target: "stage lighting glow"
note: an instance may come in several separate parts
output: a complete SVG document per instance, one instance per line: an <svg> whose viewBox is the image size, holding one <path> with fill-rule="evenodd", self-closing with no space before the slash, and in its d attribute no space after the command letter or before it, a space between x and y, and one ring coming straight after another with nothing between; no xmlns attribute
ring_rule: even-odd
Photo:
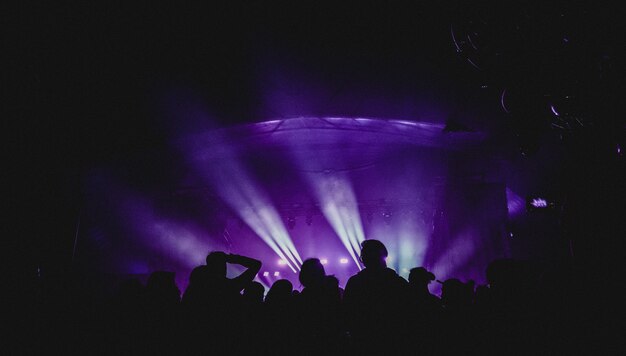
<svg viewBox="0 0 626 356"><path fill-rule="evenodd" d="M341 258L339 261L340 264L348 264L349 260L346 258Z"/></svg>
<svg viewBox="0 0 626 356"><path fill-rule="evenodd" d="M274 274L275 278L276 277L280 276L280 272L279 271L275 271Z"/></svg>
<svg viewBox="0 0 626 356"><path fill-rule="evenodd" d="M525 202L524 199L510 189L506 187L506 194L508 214L510 217L514 217L520 214L524 211Z"/></svg>
<svg viewBox="0 0 626 356"><path fill-rule="evenodd" d="M358 257L360 250L360 243L365 240L362 224L358 209L357 201L351 185L345 176L332 174L332 175L314 176L310 177L318 198L324 215L339 238L355 263L360 271L361 267Z"/></svg>
<svg viewBox="0 0 626 356"><path fill-rule="evenodd" d="M448 278L454 277L459 267L462 266L473 257L478 246L473 236L475 232L471 230L466 230L459 234L448 249L444 253L439 256L432 269L432 271L439 279L444 280Z"/></svg>
<svg viewBox="0 0 626 356"><path fill-rule="evenodd" d="M293 216L289 216L287 220L287 225L290 230L291 230L295 227L296 223L296 218Z"/></svg>
<svg viewBox="0 0 626 356"><path fill-rule="evenodd" d="M546 200L541 198L533 198L530 203L533 207L540 208L544 208L548 206L548 204Z"/></svg>
<svg viewBox="0 0 626 356"><path fill-rule="evenodd" d="M121 211L132 212L132 215L125 216L133 230L139 235L144 236L148 247L166 253L178 261L183 263L189 267L196 266L203 263L207 252L211 250L213 246L211 246L206 242L209 240L206 236L202 236L199 229L178 223L158 214L152 205L148 200L127 196L122 202L122 207Z"/></svg>
<svg viewBox="0 0 626 356"><path fill-rule="evenodd" d="M386 211L382 213L382 215L383 219L386 225L390 225L392 214L391 212L387 211Z"/></svg>
<svg viewBox="0 0 626 356"><path fill-rule="evenodd" d="M239 156L234 149L225 144L211 145L209 150L203 150L197 151L194 145L194 139L185 140L186 148L192 152L192 162L202 176L213 185L220 196L259 237L277 254L280 259L284 260L293 272L297 272L302 261L279 214L264 191L249 174L247 169L242 163ZM215 164L214 159L218 159L221 164Z"/></svg>
<svg viewBox="0 0 626 356"><path fill-rule="evenodd" d="M328 264L328 260L326 258L322 258L321 260L320 258L320 262L322 265L326 265Z"/></svg>
<svg viewBox="0 0 626 356"><path fill-rule="evenodd" d="M269 273L270 272L267 271L263 272L263 276L266 277L270 276L269 275Z"/></svg>
<svg viewBox="0 0 626 356"><path fill-rule="evenodd" d="M422 170L428 179L438 168L440 163L420 165L421 161L407 161L405 166L398 166L392 153L405 152L404 148L430 147L456 150L479 142L479 135L440 138L442 125L426 124L400 120L383 120L364 118L299 118L245 125L226 130L216 130L202 134L178 138L196 173L191 182L208 185L227 206L227 210L235 212L243 222L273 250L272 256L264 256L263 260L273 262L282 275L292 277L282 266L288 265L293 272L298 271L301 260L293 242L307 255L318 256L321 251L328 254L325 262L332 260L350 268L341 268L342 273L353 273L352 262L362 269L359 257L360 243L366 239L360 214L368 215L367 238L378 238L371 233L380 226L387 234L377 237L389 246L394 240L395 269L399 271L410 267L429 249L431 226L404 230L400 225L405 218L418 219L417 214L406 214L403 205L395 206L396 201L421 202L418 194L430 181L419 182ZM313 230L305 228L312 222L309 210L303 207L295 214L277 208L276 203L293 203L292 198L301 202L313 198L314 214L322 213L339 240L330 242L336 253L321 241L309 245L305 237L292 242L290 227L294 226L303 234L314 236L322 229L329 228L323 224ZM308 186L305 192L289 181L278 179L263 169L265 161L276 162L275 158L289 156L291 161L279 162L271 169L285 167L288 179L293 174L301 176ZM368 202L387 196L390 200L389 206L371 206ZM430 200L438 198L438 192L424 201L425 216L430 216ZM429 266L436 261L440 253L433 247L432 256L427 255ZM378 172L379 168L386 173L380 177L374 177L369 173ZM400 236L406 236L406 250L402 250ZM296 219L301 219L302 225L296 226ZM340 242L346 251L336 248ZM250 168L246 162L256 162ZM339 257L349 262L339 262ZM433 238L432 245L439 244ZM415 222L423 225L428 222Z"/></svg>
<svg viewBox="0 0 626 356"><path fill-rule="evenodd" d="M386 259L387 266L396 270L401 277L407 278L409 273L404 270L409 270L414 267L424 265L424 261L429 247L429 233L428 228L418 215L414 213L402 214L395 214L396 219L392 219L390 226L382 222L376 223L368 232L368 237L382 241L387 248L389 254Z"/></svg>

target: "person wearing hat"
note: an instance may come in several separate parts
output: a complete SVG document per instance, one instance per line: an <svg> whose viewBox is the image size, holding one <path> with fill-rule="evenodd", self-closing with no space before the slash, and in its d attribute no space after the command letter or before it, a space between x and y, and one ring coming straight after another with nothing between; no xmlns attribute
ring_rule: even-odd
<svg viewBox="0 0 626 356"><path fill-rule="evenodd" d="M412 299L416 301L419 305L428 308L437 308L441 306L441 302L439 298L429 292L428 286L435 278L434 274L423 267L417 267L410 270L409 281Z"/></svg>

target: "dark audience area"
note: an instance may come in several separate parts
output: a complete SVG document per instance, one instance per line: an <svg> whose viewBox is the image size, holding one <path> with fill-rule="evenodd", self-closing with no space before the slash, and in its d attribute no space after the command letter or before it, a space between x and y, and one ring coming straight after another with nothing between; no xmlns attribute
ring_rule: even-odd
<svg viewBox="0 0 626 356"><path fill-rule="evenodd" d="M304 260L299 273L301 291L285 279L278 279L267 292L255 278L262 264L254 258L221 252L209 252L205 264L192 269L187 289L182 291L177 287L173 272L157 271L151 273L145 285L134 278L121 282L112 298L104 297L89 289L89 280L75 276L39 278L31 285L22 323L30 329L30 336L21 347L29 353L98 354L264 355L291 354L317 355L420 354L426 355L451 354L560 354L572 349L584 354L594 350L593 333L597 328L588 312L592 303L587 286L575 277L581 272L573 265L539 269L529 261L502 259L493 261L485 271L488 285L479 285L453 278L442 281L424 267L413 268L407 281L386 265L387 249L379 240L364 240L360 258L364 268L345 282L345 289L340 287L341 281L325 272L324 266L317 257ZM237 264L245 269L238 277L226 278L227 264ZM430 294L429 283L442 283L440 296Z"/></svg>

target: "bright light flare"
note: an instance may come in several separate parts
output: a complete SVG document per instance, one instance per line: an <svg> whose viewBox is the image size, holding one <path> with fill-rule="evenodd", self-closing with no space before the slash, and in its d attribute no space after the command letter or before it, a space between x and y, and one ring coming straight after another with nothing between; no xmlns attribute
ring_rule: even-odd
<svg viewBox="0 0 626 356"><path fill-rule="evenodd" d="M239 156L233 148L217 137L216 142L207 146L205 140L191 138L183 144L191 157L191 162L201 175L205 179L212 185L220 196L239 216L278 256L295 274L299 269L302 261L279 214L264 191L249 174L247 168L243 165ZM197 150L197 145L201 145L205 149Z"/></svg>
<svg viewBox="0 0 626 356"><path fill-rule="evenodd" d="M350 255L360 271L361 267L358 257L360 252L360 243L365 240L361 219L359 214L357 202L351 185L346 177L334 175L332 176L325 175L321 176L311 177L318 199L321 203L322 211L324 215Z"/></svg>
<svg viewBox="0 0 626 356"><path fill-rule="evenodd" d="M340 258L339 263L342 264L348 264L349 260L346 258Z"/></svg>
<svg viewBox="0 0 626 356"><path fill-rule="evenodd" d="M548 206L548 204L546 200L541 198L534 198L530 203L533 207L540 208L544 208Z"/></svg>

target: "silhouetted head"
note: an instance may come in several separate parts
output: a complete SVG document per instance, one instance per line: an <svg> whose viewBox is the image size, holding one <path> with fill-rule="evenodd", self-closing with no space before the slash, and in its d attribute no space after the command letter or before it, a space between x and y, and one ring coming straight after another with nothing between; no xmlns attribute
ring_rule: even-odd
<svg viewBox="0 0 626 356"><path fill-rule="evenodd" d="M226 253L219 251L210 252L206 258L207 273L208 271L209 276L213 278L218 277L222 278L226 277Z"/></svg>
<svg viewBox="0 0 626 356"><path fill-rule="evenodd" d="M435 275L427 270L423 267L417 267L410 270L409 279L409 283L412 285L428 285L431 281L435 280Z"/></svg>
<svg viewBox="0 0 626 356"><path fill-rule="evenodd" d="M281 279L274 282L267 294L265 300L266 302L271 304L273 303L278 304L283 303L289 300L292 295L293 285L289 280Z"/></svg>
<svg viewBox="0 0 626 356"><path fill-rule="evenodd" d="M304 261L301 267L301 270L299 274L299 280L301 284L305 287L312 287L321 286L324 280L325 275L325 270L319 259L315 258L311 258Z"/></svg>
<svg viewBox="0 0 626 356"><path fill-rule="evenodd" d="M265 289L263 285L259 282L253 281L244 289L243 293L243 297L248 300L255 303L260 303L263 301Z"/></svg>
<svg viewBox="0 0 626 356"><path fill-rule="evenodd" d="M324 284L326 287L333 288L339 288L339 282L338 278L333 275L329 275L324 278Z"/></svg>
<svg viewBox="0 0 626 356"><path fill-rule="evenodd" d="M386 267L386 258L388 254L387 250L383 243L377 240L366 240L361 243L361 260L366 268L377 268Z"/></svg>
<svg viewBox="0 0 626 356"><path fill-rule="evenodd" d="M339 302L341 298L341 293L339 285L339 281L338 278L333 275L329 275L324 278L323 285L325 291L330 297L335 298L337 302Z"/></svg>
<svg viewBox="0 0 626 356"><path fill-rule="evenodd" d="M201 285L207 283L207 282L209 278L209 270L207 266L205 265L202 265L195 267L190 274L189 281L189 285L197 285L195 286Z"/></svg>
<svg viewBox="0 0 626 356"><path fill-rule="evenodd" d="M473 296L473 284L468 284L461 282L459 279L453 278L445 281L442 286L442 291L441 298L444 305L451 306L462 306L466 305L471 304Z"/></svg>
<svg viewBox="0 0 626 356"><path fill-rule="evenodd" d="M121 282L119 288L118 294L123 295L139 295L143 292L144 288L140 281L136 278L131 278Z"/></svg>

